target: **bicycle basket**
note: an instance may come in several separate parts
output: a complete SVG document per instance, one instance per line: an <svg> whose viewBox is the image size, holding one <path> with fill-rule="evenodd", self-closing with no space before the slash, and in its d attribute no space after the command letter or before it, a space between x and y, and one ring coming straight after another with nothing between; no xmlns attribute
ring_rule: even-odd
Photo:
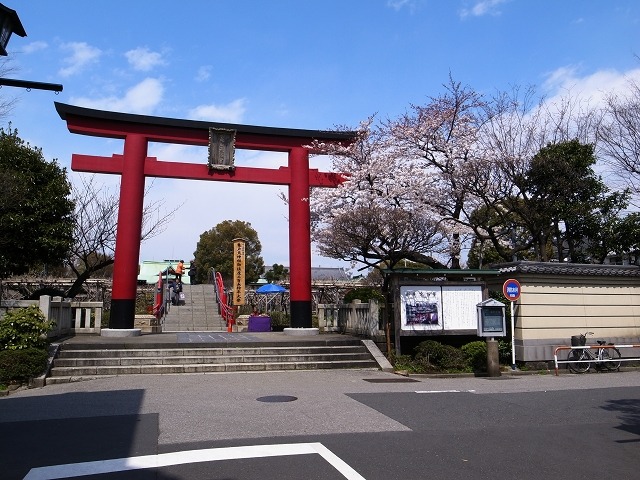
<svg viewBox="0 0 640 480"><path fill-rule="evenodd" d="M585 346L586 344L586 339L585 335L580 334L582 335L579 335L571 336L571 346Z"/></svg>

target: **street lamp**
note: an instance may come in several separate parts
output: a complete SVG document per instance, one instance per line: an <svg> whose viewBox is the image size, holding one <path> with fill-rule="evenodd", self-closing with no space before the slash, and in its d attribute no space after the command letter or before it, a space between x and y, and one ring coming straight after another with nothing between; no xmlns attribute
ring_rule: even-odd
<svg viewBox="0 0 640 480"><path fill-rule="evenodd" d="M7 56L6 48L10 38L13 33L22 37L28 36L27 35L15 10L11 9L0 3L0 56ZM0 86L5 86L20 87L28 89L51 90L49 91L62 92L63 86L59 84L55 84L14 79L0 78Z"/></svg>
<svg viewBox="0 0 640 480"><path fill-rule="evenodd" d="M1 4L0 5L0 56L7 56L6 47L13 32L14 33L22 37L28 36L27 35L23 27L15 10L13 10Z"/></svg>

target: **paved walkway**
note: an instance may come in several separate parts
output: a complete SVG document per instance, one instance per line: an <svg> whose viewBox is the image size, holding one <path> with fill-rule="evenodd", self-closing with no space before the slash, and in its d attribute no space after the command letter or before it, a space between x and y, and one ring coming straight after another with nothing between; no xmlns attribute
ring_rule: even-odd
<svg viewBox="0 0 640 480"><path fill-rule="evenodd" d="M294 336L288 335L283 332L201 332L165 332L153 334L145 334L135 337L105 337L97 335L79 335L62 340L57 343L72 344L103 345L113 347L135 348L136 345L166 347L170 345L182 346L196 343L204 345L208 344L237 346L262 344L266 346L271 345L293 345L313 343L323 343L329 345L337 345L362 340L358 337L342 334L325 334L301 336Z"/></svg>
<svg viewBox="0 0 640 480"><path fill-rule="evenodd" d="M235 478L241 480L278 479L379 480L394 478L463 478L467 479L506 478L533 479L584 476L599 470L615 472L619 478L636 478L639 466L637 451L639 429L636 411L640 372L553 376L541 375L495 380L486 378L406 379L381 371L329 371L282 372L197 375L130 375L21 391L0 400L0 462L3 480L23 480L31 469L45 469L67 464L66 470L83 467L84 478L93 478L108 465L134 465L146 459L158 463L175 458L167 468L99 475L101 479L148 478L203 480L214 478ZM342 474L317 455L294 455L294 447L319 444L358 473ZM274 457L252 453L255 448L262 452L267 448L278 448L284 452ZM60 478L60 476L33 476L28 478ZM286 397L289 401L266 401Z"/></svg>

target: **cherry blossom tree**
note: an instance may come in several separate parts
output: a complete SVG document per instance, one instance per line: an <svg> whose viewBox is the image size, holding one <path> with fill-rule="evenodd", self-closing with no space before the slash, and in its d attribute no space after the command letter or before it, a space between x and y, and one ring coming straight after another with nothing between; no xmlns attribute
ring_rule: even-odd
<svg viewBox="0 0 640 480"><path fill-rule="evenodd" d="M441 95L429 98L425 105L412 105L405 114L374 126L374 117L362 123L354 142L348 145L313 145L315 149L332 157L335 171L345 173L345 181L339 188L318 190L312 195L313 237L322 254L379 268L393 268L404 259L435 265L434 258L453 268L461 268L461 248L471 242L484 251L489 244L495 258L505 261L523 258L547 261L553 258L565 258L563 251L573 260L601 257L606 244L615 244L610 238L595 238L606 222L611 223L625 203L625 192L610 191L595 172L597 158L591 154L602 120L602 112L571 92L549 99L538 96L534 88L516 88L486 96L450 78ZM623 157L627 161L638 155L628 134ZM625 110L627 130L631 130L634 110L628 104ZM601 245L596 256L585 249L587 236L592 245ZM637 164L631 163L627 171L634 174Z"/></svg>
<svg viewBox="0 0 640 480"><path fill-rule="evenodd" d="M450 223L446 239L448 246L449 263L452 268L460 268L460 254L464 234L468 232L465 210L470 199L468 186L471 182L467 178L472 171L471 166L477 163L477 139L479 131L491 112L482 96L470 87L464 86L450 76L449 83L444 85L445 92L437 97L433 97L423 106L411 105L410 111L397 119L386 123L398 155L414 163L422 176L428 178L431 185L431 189L416 193L420 202Z"/></svg>
<svg viewBox="0 0 640 480"><path fill-rule="evenodd" d="M423 175L418 162L398 157L391 138L382 128L373 126L373 117L360 124L355 141L348 145L315 143L312 149L331 156L334 170L345 175L344 182L335 189L314 189L312 193L312 237L320 253L326 256L362 264L366 267L392 270L404 259L440 267L444 266L432 257L440 253L448 225L440 215L420 200L421 196L438 194L428 177Z"/></svg>
<svg viewBox="0 0 640 480"><path fill-rule="evenodd" d="M440 253L450 225L440 215L421 200L422 196L432 196L440 194L427 175L423 175L420 164L414 160L399 157L391 136L382 128L373 126L373 117L362 123L353 142L349 144L325 144L316 142L311 146L313 150L331 156L334 170L344 175L344 182L336 188L313 189L311 197L312 229L312 238L321 254L333 258L359 263L377 270L383 275L382 290L388 302L389 284L388 271L396 268L404 259L435 267L445 267L432 257ZM385 328L388 350L390 350L390 331L389 308L385 308Z"/></svg>

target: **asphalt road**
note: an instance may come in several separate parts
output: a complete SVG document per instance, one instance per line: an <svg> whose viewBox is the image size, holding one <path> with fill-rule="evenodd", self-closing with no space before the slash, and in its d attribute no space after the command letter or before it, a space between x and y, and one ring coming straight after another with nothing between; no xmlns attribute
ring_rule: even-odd
<svg viewBox="0 0 640 480"><path fill-rule="evenodd" d="M640 478L640 372L596 373L581 375L536 375L496 378L420 378L414 381L379 371L314 371L166 376L126 376L20 391L0 399L0 479L43 479L47 478L200 480L315 479L383 480L402 479L543 479L591 477L603 471L619 480Z"/></svg>

